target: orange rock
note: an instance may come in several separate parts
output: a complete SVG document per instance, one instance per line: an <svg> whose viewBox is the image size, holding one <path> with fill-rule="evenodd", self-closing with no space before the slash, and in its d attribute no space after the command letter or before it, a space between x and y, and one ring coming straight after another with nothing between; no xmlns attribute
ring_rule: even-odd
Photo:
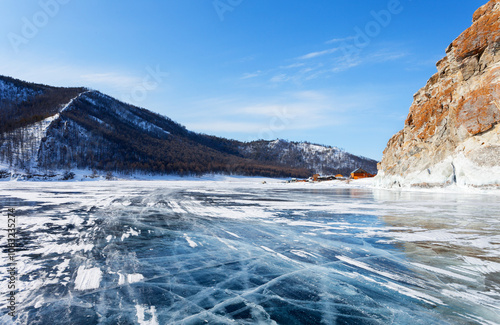
<svg viewBox="0 0 500 325"><path fill-rule="evenodd" d="M463 143L473 137L478 137L494 128L500 121L500 0L491 0L474 13L472 26L466 30L452 42L446 51L447 56L437 63L438 72L430 78L426 85L416 93L403 129L390 139L379 167L379 175L397 176L404 180L407 175L428 170L430 175L432 167L440 163L448 157L459 154ZM485 144L485 146L500 146L500 143ZM455 166L449 167L450 173L455 173ZM453 174L446 182L456 178Z"/></svg>
<svg viewBox="0 0 500 325"><path fill-rule="evenodd" d="M485 5L477 10L473 18L473 25L461 34L452 44L455 54L456 59L460 61L469 56L482 53L487 46L496 42L500 41L500 22L498 12L499 0L491 0Z"/></svg>

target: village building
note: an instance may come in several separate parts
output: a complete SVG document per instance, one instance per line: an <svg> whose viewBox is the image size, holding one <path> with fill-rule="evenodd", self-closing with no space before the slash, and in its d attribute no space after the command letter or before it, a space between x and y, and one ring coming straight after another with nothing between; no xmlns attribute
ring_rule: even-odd
<svg viewBox="0 0 500 325"><path fill-rule="evenodd" d="M377 175L369 173L363 169L361 168L359 168L355 170L351 173L351 178L354 179L358 179L365 178L374 177Z"/></svg>

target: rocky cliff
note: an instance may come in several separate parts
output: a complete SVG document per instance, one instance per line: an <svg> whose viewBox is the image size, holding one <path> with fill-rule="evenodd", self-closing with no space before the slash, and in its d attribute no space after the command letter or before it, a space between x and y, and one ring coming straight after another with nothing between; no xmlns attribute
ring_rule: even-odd
<svg viewBox="0 0 500 325"><path fill-rule="evenodd" d="M500 186L500 97L500 0L491 0L474 13L472 26L465 31L447 47L445 57L437 63L438 72L430 78L426 85L416 93L403 129L390 139L379 166L378 183L383 186L444 186L453 184L479 187Z"/></svg>

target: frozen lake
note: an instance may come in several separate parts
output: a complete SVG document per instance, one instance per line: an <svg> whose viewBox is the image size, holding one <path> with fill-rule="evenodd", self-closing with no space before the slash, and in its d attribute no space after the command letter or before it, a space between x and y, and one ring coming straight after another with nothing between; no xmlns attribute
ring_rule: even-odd
<svg viewBox="0 0 500 325"><path fill-rule="evenodd" d="M1 262L1 324L329 324L500 324L500 195L394 191L321 184L287 184L234 179L230 181L76 182L70 183L0 182L0 204L2 219L0 243L4 249ZM16 319L7 316L7 262L6 241L7 208L16 208L18 249L16 253L17 268Z"/></svg>

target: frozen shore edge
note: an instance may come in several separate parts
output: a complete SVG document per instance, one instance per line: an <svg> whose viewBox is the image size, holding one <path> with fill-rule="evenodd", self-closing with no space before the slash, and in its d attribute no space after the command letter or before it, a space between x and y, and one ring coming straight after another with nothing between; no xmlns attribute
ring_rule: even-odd
<svg viewBox="0 0 500 325"><path fill-rule="evenodd" d="M220 174L207 174L200 176L158 175L151 175L139 173L126 175L117 173L109 177L105 174L92 175L92 172L88 170L73 170L74 175L73 179L63 180L64 171L56 171L52 173L53 177L46 175L32 173L38 175L27 179L26 174L12 172L11 175L0 179L0 183L26 182L41 183L59 183L116 182L191 182L222 183L241 183L243 187L246 184L260 184L263 186L275 186L293 188L327 189L334 188L371 189L394 191L411 191L445 193L459 193L492 194L500 195L500 187L490 187L486 186L482 187L453 183L435 186L416 186L398 179L396 180L390 177L386 177L379 175L374 178L369 178L353 180L337 180L318 182L308 182L286 183L291 178L273 178L258 176L226 175Z"/></svg>

